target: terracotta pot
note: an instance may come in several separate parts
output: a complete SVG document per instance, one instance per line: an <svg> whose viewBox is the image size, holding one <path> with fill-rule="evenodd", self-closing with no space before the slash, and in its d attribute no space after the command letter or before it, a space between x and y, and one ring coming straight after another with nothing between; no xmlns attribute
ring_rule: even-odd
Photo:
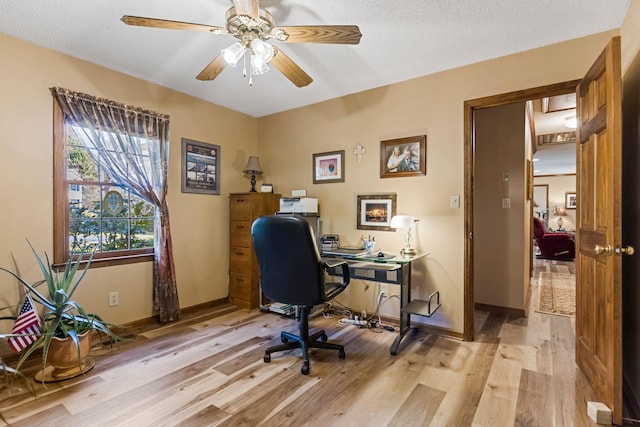
<svg viewBox="0 0 640 427"><path fill-rule="evenodd" d="M52 366L57 370L66 370L78 367L86 358L90 350L91 336L90 331L88 331L79 336L80 352L80 360L78 360L78 355L76 347L72 339L68 337L62 338L53 337L50 344L47 360L48 365Z"/></svg>
<svg viewBox="0 0 640 427"><path fill-rule="evenodd" d="M93 360L87 357L91 347L91 330L79 336L80 356L79 361L76 346L71 338L59 338L53 337L50 344L47 360L47 366L45 367L35 375L36 381L45 382L54 382L72 378L82 374L93 368L95 364Z"/></svg>

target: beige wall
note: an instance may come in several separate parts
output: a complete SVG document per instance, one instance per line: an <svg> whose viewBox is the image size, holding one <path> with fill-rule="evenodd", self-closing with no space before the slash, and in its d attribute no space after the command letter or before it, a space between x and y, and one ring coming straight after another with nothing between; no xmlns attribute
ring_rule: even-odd
<svg viewBox="0 0 640 427"><path fill-rule="evenodd" d="M557 222L559 216L552 213L555 207L564 208L565 204L566 192L576 192L576 175L555 175L553 176L542 176L534 178L534 185L548 185L548 208L550 209L548 219L548 226L555 231L558 227ZM576 230L576 209L567 209L567 214L563 216L563 228L566 230Z"/></svg>
<svg viewBox="0 0 640 427"><path fill-rule="evenodd" d="M636 55L640 50L640 2L636 1L630 1L629 7L620 29L621 40L622 64L622 72L623 76L634 59Z"/></svg>
<svg viewBox="0 0 640 427"><path fill-rule="evenodd" d="M414 275L414 294L424 296L436 289L440 290L443 307L428 323L461 332L463 327L464 209L449 208L449 195L463 194L463 101L471 99L580 78L616 31L600 34L464 67L262 118L258 122L259 153L268 181L274 184L276 191L287 194L293 189L304 188L319 198L324 231L339 234L345 243L356 244L362 231L356 229L356 196L360 194L396 192L398 196L398 213L412 213L420 218L417 229L417 247L431 254L418 265ZM379 168L380 140L420 134L427 134L427 174L423 177L393 178L381 179ZM312 153L343 149L346 153L345 183L312 185ZM372 308L377 295L376 287L355 283L341 299L355 309ZM402 245L402 235L397 232L376 232L375 236L380 248L391 251ZM360 143L367 151L359 165L352 151ZM381 312L392 315L397 312L397 300L383 305ZM513 238L522 241L522 233Z"/></svg>
<svg viewBox="0 0 640 427"><path fill-rule="evenodd" d="M52 113L53 99L49 87L60 86L171 115L171 138L168 200L174 248L176 272L180 303L184 307L226 297L228 292L228 192L248 191L249 183L241 172L248 155L255 154L257 149L257 119L185 95L0 34L0 50L4 57L0 72L0 92L3 103L0 107L0 196L3 206L0 216L0 265L10 267L13 254L23 275L35 281L39 276L25 238L29 239L38 250L53 254L52 196ZM130 265L92 269L88 274L85 285L76 295L82 304L113 322L128 322L150 317L152 301L152 275L151 262ZM222 194L218 196L181 193L180 167L181 137L220 145ZM5 275L0 275L0 307L17 303L17 285ZM108 291L120 291L120 306L107 308ZM11 328L0 322L1 332Z"/></svg>
<svg viewBox="0 0 640 427"><path fill-rule="evenodd" d="M525 242L523 232L525 225L525 158L526 154L525 137L525 103L521 102L501 106L476 110L474 117L475 145L475 160L474 183L475 188L474 219L474 281L475 302L489 305L519 309L524 309L523 279L526 266ZM510 207L505 209L502 204L503 199L509 199ZM508 181L504 180L504 174L509 174Z"/></svg>

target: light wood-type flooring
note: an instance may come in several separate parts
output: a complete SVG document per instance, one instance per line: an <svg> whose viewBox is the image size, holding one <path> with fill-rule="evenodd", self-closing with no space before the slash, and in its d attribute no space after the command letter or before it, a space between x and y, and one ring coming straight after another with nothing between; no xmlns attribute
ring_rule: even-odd
<svg viewBox="0 0 640 427"><path fill-rule="evenodd" d="M295 321L273 314L221 306L207 311L187 315L179 322L157 328L138 331L134 339L113 350L98 348L92 352L97 366L85 375L68 381L43 385L33 382L37 399L17 385L0 396L0 410L14 426L336 426L595 426L587 415L586 401L593 399L590 389L574 363L574 331L573 318L536 313L532 308L527 318L476 311L476 341L467 342L418 331L405 336L399 355L391 356L388 350L396 334L338 325L337 318L314 317L311 325L324 327L331 341L345 344L346 359L339 360L335 351L312 350L310 376L300 374L301 359L296 354L275 353L270 364L263 361L264 347L280 342L279 333L282 329L295 331ZM536 268L547 268L548 263L536 262Z"/></svg>

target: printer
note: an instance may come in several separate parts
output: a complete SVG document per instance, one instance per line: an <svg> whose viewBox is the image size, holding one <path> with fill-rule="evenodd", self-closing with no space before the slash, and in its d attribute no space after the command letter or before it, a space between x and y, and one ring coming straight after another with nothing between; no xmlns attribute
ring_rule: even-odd
<svg viewBox="0 0 640 427"><path fill-rule="evenodd" d="M318 198L302 197L280 197L280 213L290 213L313 214L318 214Z"/></svg>

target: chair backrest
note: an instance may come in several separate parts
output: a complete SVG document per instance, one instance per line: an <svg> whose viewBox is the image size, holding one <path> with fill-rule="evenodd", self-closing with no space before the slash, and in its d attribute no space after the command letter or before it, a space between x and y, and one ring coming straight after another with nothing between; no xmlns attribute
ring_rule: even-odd
<svg viewBox="0 0 640 427"><path fill-rule="evenodd" d="M304 219L294 216L273 215L260 217L253 223L251 232L253 241L253 245L259 265L260 275L260 283L263 293L269 298L280 303L299 305L316 305L324 302L324 273L321 266L321 260L311 226Z"/></svg>
<svg viewBox="0 0 640 427"><path fill-rule="evenodd" d="M533 232L536 239L540 239L544 236L546 231L545 228L544 222L540 219L536 217L533 217L534 224L534 228Z"/></svg>

